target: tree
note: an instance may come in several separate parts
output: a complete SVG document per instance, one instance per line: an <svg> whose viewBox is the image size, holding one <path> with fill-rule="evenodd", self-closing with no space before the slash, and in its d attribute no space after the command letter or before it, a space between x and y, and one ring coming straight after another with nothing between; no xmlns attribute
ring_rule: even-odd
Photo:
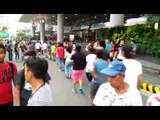
<svg viewBox="0 0 160 120"><path fill-rule="evenodd" d="M148 16L147 23L148 25L149 23L150 27L154 28L155 23L159 22L158 23L160 26L160 14L147 14L144 16Z"/></svg>
<svg viewBox="0 0 160 120"><path fill-rule="evenodd" d="M17 38L22 39L24 39L26 36L26 34L22 32L18 32L17 34Z"/></svg>
<svg viewBox="0 0 160 120"><path fill-rule="evenodd" d="M8 27L4 26L3 26L1 27L0 28L0 32L7 32L8 31Z"/></svg>

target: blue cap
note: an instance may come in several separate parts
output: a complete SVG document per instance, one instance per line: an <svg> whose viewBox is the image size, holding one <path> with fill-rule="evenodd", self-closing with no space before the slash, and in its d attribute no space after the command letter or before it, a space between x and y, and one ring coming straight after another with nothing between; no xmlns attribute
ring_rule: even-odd
<svg viewBox="0 0 160 120"><path fill-rule="evenodd" d="M119 74L120 73L125 72L126 68L124 64L120 61L114 61L110 63L107 68L103 69L101 72L101 73L106 75L109 76L115 76Z"/></svg>

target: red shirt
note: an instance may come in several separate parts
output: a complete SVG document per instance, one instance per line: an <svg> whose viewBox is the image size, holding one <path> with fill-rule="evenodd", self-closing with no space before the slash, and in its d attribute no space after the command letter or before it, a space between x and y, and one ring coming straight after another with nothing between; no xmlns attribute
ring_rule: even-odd
<svg viewBox="0 0 160 120"><path fill-rule="evenodd" d="M114 54L115 50L115 45L114 44L110 44L112 45L110 50L111 51L109 52Z"/></svg>
<svg viewBox="0 0 160 120"><path fill-rule="evenodd" d="M64 58L64 47L58 47L57 50L58 58Z"/></svg>
<svg viewBox="0 0 160 120"><path fill-rule="evenodd" d="M13 101L12 86L12 71L8 63L6 62L2 65L0 65L0 104L5 104ZM14 77L17 73L17 68L15 64L13 62L14 72Z"/></svg>

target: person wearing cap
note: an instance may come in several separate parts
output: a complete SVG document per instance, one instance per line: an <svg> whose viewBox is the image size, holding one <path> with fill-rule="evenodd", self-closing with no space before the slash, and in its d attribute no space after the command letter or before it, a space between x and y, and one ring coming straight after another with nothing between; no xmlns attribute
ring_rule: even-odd
<svg viewBox="0 0 160 120"><path fill-rule="evenodd" d="M121 62L126 66L125 79L124 81L128 83L131 87L134 87L140 90L141 88L142 82L143 84L142 75L142 64L138 61L134 59L133 58L134 53L132 49L132 46L124 46L122 49L122 55L124 58L125 59Z"/></svg>
<svg viewBox="0 0 160 120"><path fill-rule="evenodd" d="M128 83L124 82L125 75L124 71L125 73L126 68L124 64L120 61L114 61L110 63L108 67L101 71L102 74L106 75L107 78L108 76L108 82L103 84L100 86L94 99L93 102L96 106L142 106L142 99L140 93L137 89L131 88Z"/></svg>

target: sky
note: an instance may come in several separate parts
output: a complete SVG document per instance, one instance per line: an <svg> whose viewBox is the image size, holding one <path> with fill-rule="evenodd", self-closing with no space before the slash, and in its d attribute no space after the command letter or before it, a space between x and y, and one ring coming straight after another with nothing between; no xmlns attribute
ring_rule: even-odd
<svg viewBox="0 0 160 120"><path fill-rule="evenodd" d="M29 29L29 28L31 25L27 23L18 22L18 21L22 15L23 14L0 14L0 27L3 26L7 26L8 27L8 31L10 35L10 36L15 35L17 30L22 29Z"/></svg>

